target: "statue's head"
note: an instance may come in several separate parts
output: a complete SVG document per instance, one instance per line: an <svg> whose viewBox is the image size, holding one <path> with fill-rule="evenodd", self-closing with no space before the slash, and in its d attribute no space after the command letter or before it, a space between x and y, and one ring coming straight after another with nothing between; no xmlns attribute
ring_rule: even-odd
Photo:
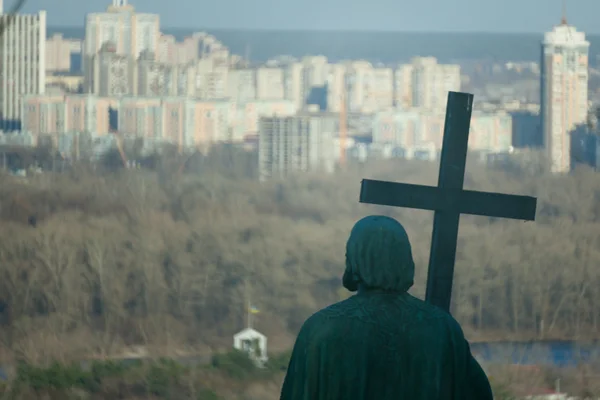
<svg viewBox="0 0 600 400"><path fill-rule="evenodd" d="M343 286L354 293L361 285L366 288L405 292L414 284L414 264L411 247L407 233L401 224L394 219L383 216L368 216L357 222L352 230L346 246L346 269L343 276Z"/></svg>

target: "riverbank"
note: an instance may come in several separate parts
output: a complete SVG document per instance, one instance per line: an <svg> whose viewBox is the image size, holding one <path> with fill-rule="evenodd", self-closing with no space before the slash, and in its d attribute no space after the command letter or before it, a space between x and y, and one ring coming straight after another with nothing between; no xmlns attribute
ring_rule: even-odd
<svg viewBox="0 0 600 400"><path fill-rule="evenodd" d="M272 356L265 368L257 368L244 354L237 351L214 355L208 364L193 363L185 364L178 360L168 359L111 360L64 364L56 362L46 366L36 366L23 363L18 365L9 379L0 385L0 397L15 400L37 398L60 399L188 399L202 400L237 399L249 399L264 400L277 399L289 357L287 353Z"/></svg>
<svg viewBox="0 0 600 400"><path fill-rule="evenodd" d="M242 352L232 351L213 356L208 364L191 363L185 364L180 360L164 358L159 359L99 360L82 363L62 364L57 362L44 366L21 364L16 367L10 379L0 383L0 398L15 400L44 399L55 400L111 400L115 399L132 400L143 399L158 400L162 399L193 400L278 400L290 353L272 355L265 368L258 368ZM496 399L502 400L513 399L518 393L524 397L536 390L546 393L557 385L562 385L563 393L579 396L597 395L600 388L595 382L593 371L587 366L572 368L528 367L496 364L486 368Z"/></svg>

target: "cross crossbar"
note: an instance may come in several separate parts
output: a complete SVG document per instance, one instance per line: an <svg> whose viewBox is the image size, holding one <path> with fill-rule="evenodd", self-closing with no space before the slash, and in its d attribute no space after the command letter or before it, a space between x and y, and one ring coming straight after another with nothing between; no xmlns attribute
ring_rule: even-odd
<svg viewBox="0 0 600 400"><path fill-rule="evenodd" d="M363 180L360 197L361 199L369 199L368 203L373 204L436 211L447 211L465 214L524 220L531 221L535 219L536 205L536 199L529 196L522 196L457 189L446 189L437 187L373 180Z"/></svg>
<svg viewBox="0 0 600 400"><path fill-rule="evenodd" d="M460 215L465 214L535 221L537 199L532 197L464 190L463 187L468 147L468 140L473 100L473 94L450 92L448 97L438 185L434 187L364 179L361 185L360 202L365 203L435 211L425 300L449 312L450 306Z"/></svg>

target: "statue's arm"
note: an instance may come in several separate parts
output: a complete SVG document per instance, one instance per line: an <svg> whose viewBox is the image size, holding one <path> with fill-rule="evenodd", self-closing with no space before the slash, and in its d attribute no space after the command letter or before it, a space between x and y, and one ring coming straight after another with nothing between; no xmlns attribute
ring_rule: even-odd
<svg viewBox="0 0 600 400"><path fill-rule="evenodd" d="M303 398L304 372L302 366L303 362L298 360L301 352L298 348L298 341L297 341L291 356L284 380L280 396L280 400L298 400Z"/></svg>
<svg viewBox="0 0 600 400"><path fill-rule="evenodd" d="M487 376L480 365L471 353L467 344L468 353L467 376L467 382L469 382L469 390L471 394L470 399L477 400L493 400L493 393Z"/></svg>
<svg viewBox="0 0 600 400"><path fill-rule="evenodd" d="M307 363L308 341L310 326L310 317L302 327L299 333L294 346L280 395L280 400L311 400L307 392L308 378L306 368Z"/></svg>
<svg viewBox="0 0 600 400"><path fill-rule="evenodd" d="M461 379L464 379L465 385L461 397L465 396L469 400L493 400L493 396L491 386L487 377L484 371L472 354L469 344L465 337L461 327L455 319L449 316L450 325L454 343L458 343L455 348L456 356L461 359L460 365L465 369L461 374Z"/></svg>

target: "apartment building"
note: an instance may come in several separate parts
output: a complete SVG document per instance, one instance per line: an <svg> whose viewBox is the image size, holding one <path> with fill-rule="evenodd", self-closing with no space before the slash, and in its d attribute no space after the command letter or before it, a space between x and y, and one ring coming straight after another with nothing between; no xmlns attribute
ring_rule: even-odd
<svg viewBox="0 0 600 400"><path fill-rule="evenodd" d="M337 119L334 115L312 114L302 114L288 117L266 117L260 119L259 142L259 179L263 181L274 178L284 178L290 173L310 171L322 171L328 173L333 172L335 165L334 138L337 134Z"/></svg>
<svg viewBox="0 0 600 400"><path fill-rule="evenodd" d="M92 77L90 91L86 93L99 95L105 97L133 95L136 91L136 69L135 60L127 55L119 54L116 50L115 44L109 41L104 43L102 47L97 54L90 58L91 62L90 72Z"/></svg>
<svg viewBox="0 0 600 400"><path fill-rule="evenodd" d="M62 34L57 33L46 40L46 71L48 74L67 73L71 72L72 68L71 61L72 54L80 54L82 50L82 41L77 39L70 39L64 38Z"/></svg>
<svg viewBox="0 0 600 400"><path fill-rule="evenodd" d="M389 144L404 149L411 149L428 147L432 145L437 148L441 148L441 139L443 131L443 116L430 113L416 108L401 111L389 110L376 113L373 119L372 137L374 144Z"/></svg>
<svg viewBox="0 0 600 400"><path fill-rule="evenodd" d="M370 113L375 111L388 109L394 106L394 69L387 67L372 68L370 81L367 88L366 103L364 107L366 112Z"/></svg>
<svg viewBox="0 0 600 400"><path fill-rule="evenodd" d="M231 112L230 103L222 100L212 101L195 100L188 97L131 97L121 99L119 109L119 131L125 135L145 138L173 143L185 147L206 147L215 142L228 141Z"/></svg>
<svg viewBox="0 0 600 400"><path fill-rule="evenodd" d="M474 111L472 115L469 138L469 150L485 153L504 153L508 152L512 145L512 126L513 120L511 115L507 112L501 111L489 113L478 111Z"/></svg>
<svg viewBox="0 0 600 400"><path fill-rule="evenodd" d="M0 130L7 131L17 131L21 129L23 104L23 96L30 94L41 94L45 92L46 67L45 63L46 45L46 11L41 11L36 14L29 14L15 15L11 23L6 24L5 30L0 38ZM6 20L9 16L0 14L0 19Z"/></svg>
<svg viewBox="0 0 600 400"><path fill-rule="evenodd" d="M92 91L98 85L94 83L93 66L93 59L107 42L111 43L117 55L136 60L145 49L157 55L159 50L160 26L160 17L156 14L136 13L134 7L125 0L113 0L106 12L86 14L85 25L85 35L82 58L84 73L84 92L89 93L97 93Z"/></svg>
<svg viewBox="0 0 600 400"><path fill-rule="evenodd" d="M229 65L221 63L212 58L205 58L199 60L196 65L196 97L203 99L208 99L223 98L227 97L228 89L228 85Z"/></svg>
<svg viewBox="0 0 600 400"><path fill-rule="evenodd" d="M274 100L270 101L264 100L257 100L244 103L237 104L236 109L236 115L232 123L232 140L238 142L244 141L248 137L257 135L259 131L259 122L262 117L283 117L295 115L298 110L297 106L293 101L283 100Z"/></svg>
<svg viewBox="0 0 600 400"><path fill-rule="evenodd" d="M436 59L432 57L420 57L413 59L410 67L411 71L412 101L412 106L418 107L436 112L444 112L447 104L448 91L460 91L460 67L457 65L448 65L438 64Z"/></svg>
<svg viewBox="0 0 600 400"><path fill-rule="evenodd" d="M283 66L284 74L284 98L294 103L299 110L305 102L305 94L303 90L304 84L303 77L303 64L296 62L290 62Z"/></svg>
<svg viewBox="0 0 600 400"><path fill-rule="evenodd" d="M438 64L437 59L430 57L416 57L408 64L398 66L394 73L394 98L396 106L402 108L418 107L424 109L434 112L443 112L446 108L448 91L460 91L461 84L460 69L460 65L444 64Z"/></svg>
<svg viewBox="0 0 600 400"><path fill-rule="evenodd" d="M330 112L340 112L342 108L342 104L345 104L346 109L348 109L348 96L349 98L347 79L346 73L347 69L347 65L343 64L332 64L330 67L327 85L328 85L327 102L327 110Z"/></svg>
<svg viewBox="0 0 600 400"><path fill-rule="evenodd" d="M544 39L541 45L542 52L540 85L541 117L542 133L549 163L549 168L552 173L564 173L569 171L571 167L570 133L577 125L585 123L588 115L588 61L590 43L586 39L585 34L569 24L564 18L560 25L554 27L552 31L545 34Z"/></svg>
<svg viewBox="0 0 600 400"><path fill-rule="evenodd" d="M89 133L94 136L100 136L111 133L110 114L116 115L119 133L127 136L148 138L153 142L169 142L186 147L207 147L216 142L230 140L231 117L236 114L231 102L221 100L213 101L201 101L186 97L169 96L161 97L136 97L132 96L104 97L86 94L76 95L35 95L26 97L24 109L25 121L23 131L34 136L45 135L57 135L77 133Z"/></svg>
<svg viewBox="0 0 600 400"><path fill-rule="evenodd" d="M256 69L256 91L257 99L262 100L283 100L285 96L285 84L284 79L285 77L283 69L278 67L260 67Z"/></svg>
<svg viewBox="0 0 600 400"><path fill-rule="evenodd" d="M391 110L377 113L373 119L372 133L373 143L379 145L389 145L403 150L408 153L417 151L421 149L433 149L437 152L441 151L444 126L444 114L416 108L401 111ZM512 116L504 111L494 112L474 111L472 115L469 142L469 150L484 153L499 153L508 152L512 144Z"/></svg>
<svg viewBox="0 0 600 400"><path fill-rule="evenodd" d="M257 100L257 93L256 70L248 68L239 68L237 69L231 69L228 74L227 91L227 97L237 102L242 103Z"/></svg>
<svg viewBox="0 0 600 400"><path fill-rule="evenodd" d="M94 135L104 135L110 132L109 119L109 109L118 107L118 103L115 99L85 94L71 94L69 95L29 95L24 98L23 115L23 132L36 136L43 135L56 135L80 132L90 133Z"/></svg>

